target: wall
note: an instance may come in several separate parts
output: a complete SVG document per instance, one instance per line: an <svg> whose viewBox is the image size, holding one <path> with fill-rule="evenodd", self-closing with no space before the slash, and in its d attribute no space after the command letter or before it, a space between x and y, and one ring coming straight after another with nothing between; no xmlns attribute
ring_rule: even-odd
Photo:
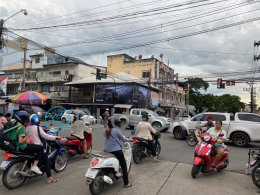
<svg viewBox="0 0 260 195"><path fill-rule="evenodd" d="M142 80L142 72L145 71L150 71L151 69L151 79L154 79L154 74L152 74L154 71L154 61L153 59L145 60L147 59L139 60L128 61L124 60L127 59L122 55L118 56L108 56L107 59L107 69L109 73L113 73L126 72L138 78L141 78ZM149 80L147 79L149 78L145 79L143 80Z"/></svg>

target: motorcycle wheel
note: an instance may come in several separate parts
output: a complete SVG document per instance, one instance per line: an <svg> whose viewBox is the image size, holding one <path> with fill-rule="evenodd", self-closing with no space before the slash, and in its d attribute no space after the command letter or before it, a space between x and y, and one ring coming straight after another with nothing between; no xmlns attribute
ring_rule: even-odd
<svg viewBox="0 0 260 195"><path fill-rule="evenodd" d="M156 146L156 156L158 157L159 156L161 151L161 146L159 141Z"/></svg>
<svg viewBox="0 0 260 195"><path fill-rule="evenodd" d="M21 175L20 172L24 164L24 161L16 161L18 162L14 162L7 170L5 170L2 176L2 181L4 186L9 189L14 189L19 187L23 185L27 178ZM29 168L27 165L26 169L28 170Z"/></svg>
<svg viewBox="0 0 260 195"><path fill-rule="evenodd" d="M101 172L99 172L96 177L91 183L90 185L89 183L89 189L92 195L96 195L100 194L103 190L104 186L104 183L102 177L105 175Z"/></svg>
<svg viewBox="0 0 260 195"><path fill-rule="evenodd" d="M195 178L193 179L197 178L201 170L201 165L193 165L191 173L192 178Z"/></svg>
<svg viewBox="0 0 260 195"><path fill-rule="evenodd" d="M64 151L64 152L56 156L56 157L54 161L54 166L53 170L58 173L59 172L63 171L66 167L68 163L69 156L67 152L68 151Z"/></svg>
<svg viewBox="0 0 260 195"><path fill-rule="evenodd" d="M257 167L256 165L252 171L252 179L254 184L259 188L260 188L260 165L257 165Z"/></svg>
<svg viewBox="0 0 260 195"><path fill-rule="evenodd" d="M186 138L186 143L187 141L188 145L193 146L195 146L198 142L195 136L191 135L188 135Z"/></svg>
<svg viewBox="0 0 260 195"><path fill-rule="evenodd" d="M136 164L140 164L141 163L143 159L142 155L143 151L143 148L140 146L136 146L134 147L133 148L133 159Z"/></svg>

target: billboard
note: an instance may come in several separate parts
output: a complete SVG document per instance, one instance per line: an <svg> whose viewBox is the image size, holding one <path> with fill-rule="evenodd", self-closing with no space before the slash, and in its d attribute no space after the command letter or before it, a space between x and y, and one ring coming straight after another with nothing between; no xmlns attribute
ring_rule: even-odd
<svg viewBox="0 0 260 195"><path fill-rule="evenodd" d="M95 89L95 103L106 104L127 104L134 105L140 107L154 107L158 106L159 102L159 96L158 92L151 91L150 95L148 88L139 85L129 84L96 84ZM150 96L151 94L151 98L147 97ZM147 101L150 100L149 102Z"/></svg>

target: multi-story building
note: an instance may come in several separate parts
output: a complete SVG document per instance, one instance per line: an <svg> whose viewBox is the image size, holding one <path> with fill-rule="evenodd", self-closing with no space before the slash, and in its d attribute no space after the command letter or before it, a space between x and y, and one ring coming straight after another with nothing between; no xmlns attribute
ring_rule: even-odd
<svg viewBox="0 0 260 195"><path fill-rule="evenodd" d="M46 52L41 54L31 55L31 62L26 64L25 90L33 90L41 92L45 95L50 99L58 101L58 102L69 101L69 87L63 84L65 83L78 80L95 74L97 66L87 64L79 59L69 58L64 57ZM15 64L7 67L4 67L0 70L4 72L7 77L8 75L7 92L7 96L18 94L21 88L21 83L23 75L23 64Z"/></svg>
<svg viewBox="0 0 260 195"><path fill-rule="evenodd" d="M153 57L144 59L143 60L141 54L138 58L134 58L126 54L120 54L114 55L107 56L107 71L109 74L113 73L124 72L132 75L138 78L142 79L146 82L156 87L160 90L160 98L159 96L160 107L167 111L167 115L173 118L177 110L181 109L185 109L185 93L182 88L178 86L178 73L175 73L173 68L163 62L163 59L159 60Z"/></svg>

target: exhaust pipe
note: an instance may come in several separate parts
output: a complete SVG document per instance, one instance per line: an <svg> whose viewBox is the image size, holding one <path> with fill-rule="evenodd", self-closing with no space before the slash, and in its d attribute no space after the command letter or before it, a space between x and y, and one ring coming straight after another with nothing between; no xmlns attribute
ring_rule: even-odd
<svg viewBox="0 0 260 195"><path fill-rule="evenodd" d="M113 184L113 180L109 177L105 175L103 178L103 181L108 184L112 185Z"/></svg>

